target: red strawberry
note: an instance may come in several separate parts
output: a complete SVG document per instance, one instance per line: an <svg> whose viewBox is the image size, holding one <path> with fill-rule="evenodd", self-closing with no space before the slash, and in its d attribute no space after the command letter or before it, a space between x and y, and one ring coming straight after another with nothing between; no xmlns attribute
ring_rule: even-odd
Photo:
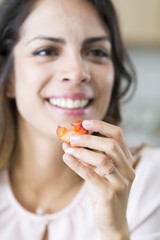
<svg viewBox="0 0 160 240"><path fill-rule="evenodd" d="M83 121L79 120L74 124L70 124L73 126L69 129L68 129L64 127L58 126L57 131L56 131L59 138L63 141L69 144L70 144L70 138L72 135L76 135L77 133L77 135L88 134L88 130L87 130L82 126L82 122Z"/></svg>

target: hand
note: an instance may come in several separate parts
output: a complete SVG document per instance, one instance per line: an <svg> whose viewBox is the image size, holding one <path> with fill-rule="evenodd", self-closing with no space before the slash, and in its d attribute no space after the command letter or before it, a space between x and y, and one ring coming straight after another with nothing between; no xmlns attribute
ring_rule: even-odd
<svg viewBox="0 0 160 240"><path fill-rule="evenodd" d="M100 232L104 239L122 239L118 236L124 236L128 234L129 236L126 218L126 212L129 193L135 175L132 166L133 159L128 147L124 139L123 133L119 127L97 120L89 120L83 121L83 125L88 131L97 132L104 136L101 137L92 135L71 136L71 144L80 147L74 148L67 144L62 144L65 152L63 159L69 167L85 180L94 210L94 216L95 222ZM127 239L129 238L122 238Z"/></svg>

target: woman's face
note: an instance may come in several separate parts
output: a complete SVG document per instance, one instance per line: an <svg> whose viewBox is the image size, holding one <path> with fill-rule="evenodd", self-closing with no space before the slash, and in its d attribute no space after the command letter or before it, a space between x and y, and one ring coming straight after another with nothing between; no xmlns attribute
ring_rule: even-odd
<svg viewBox="0 0 160 240"><path fill-rule="evenodd" d="M26 126L28 128L50 136L55 136L55 128L59 125L70 125L70 123L80 119L103 119L109 106L114 80L114 70L111 55L111 44L109 38L109 33L104 25L95 9L88 1L82 0L44 0L39 3L26 20L22 26L20 39L14 49L14 72L12 81L13 85L13 92L16 102L19 114L19 120L22 127Z"/></svg>

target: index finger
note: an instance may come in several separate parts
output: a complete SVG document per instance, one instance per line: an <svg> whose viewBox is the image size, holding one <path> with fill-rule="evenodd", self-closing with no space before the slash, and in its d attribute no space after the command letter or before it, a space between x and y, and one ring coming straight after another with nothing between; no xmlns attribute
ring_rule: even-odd
<svg viewBox="0 0 160 240"><path fill-rule="evenodd" d="M98 132L103 135L107 137L107 138L111 138L115 140L119 145L126 156L126 157L131 158L132 158L132 156L130 152L129 148L125 140L124 135L122 129L118 126L113 125L102 121L100 120L84 120L82 123L83 126L88 130L94 132Z"/></svg>

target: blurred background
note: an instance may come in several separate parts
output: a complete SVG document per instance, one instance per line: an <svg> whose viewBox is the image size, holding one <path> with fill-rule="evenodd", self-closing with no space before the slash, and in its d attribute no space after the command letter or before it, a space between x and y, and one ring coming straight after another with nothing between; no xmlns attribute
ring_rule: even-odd
<svg viewBox="0 0 160 240"><path fill-rule="evenodd" d="M117 10L121 26L121 31L130 56L136 69L138 81L137 89L133 98L127 103L121 105L122 111L122 121L121 126L130 145L138 145L141 143L145 143L150 146L156 147L160 147L160 0L112 0Z"/></svg>

